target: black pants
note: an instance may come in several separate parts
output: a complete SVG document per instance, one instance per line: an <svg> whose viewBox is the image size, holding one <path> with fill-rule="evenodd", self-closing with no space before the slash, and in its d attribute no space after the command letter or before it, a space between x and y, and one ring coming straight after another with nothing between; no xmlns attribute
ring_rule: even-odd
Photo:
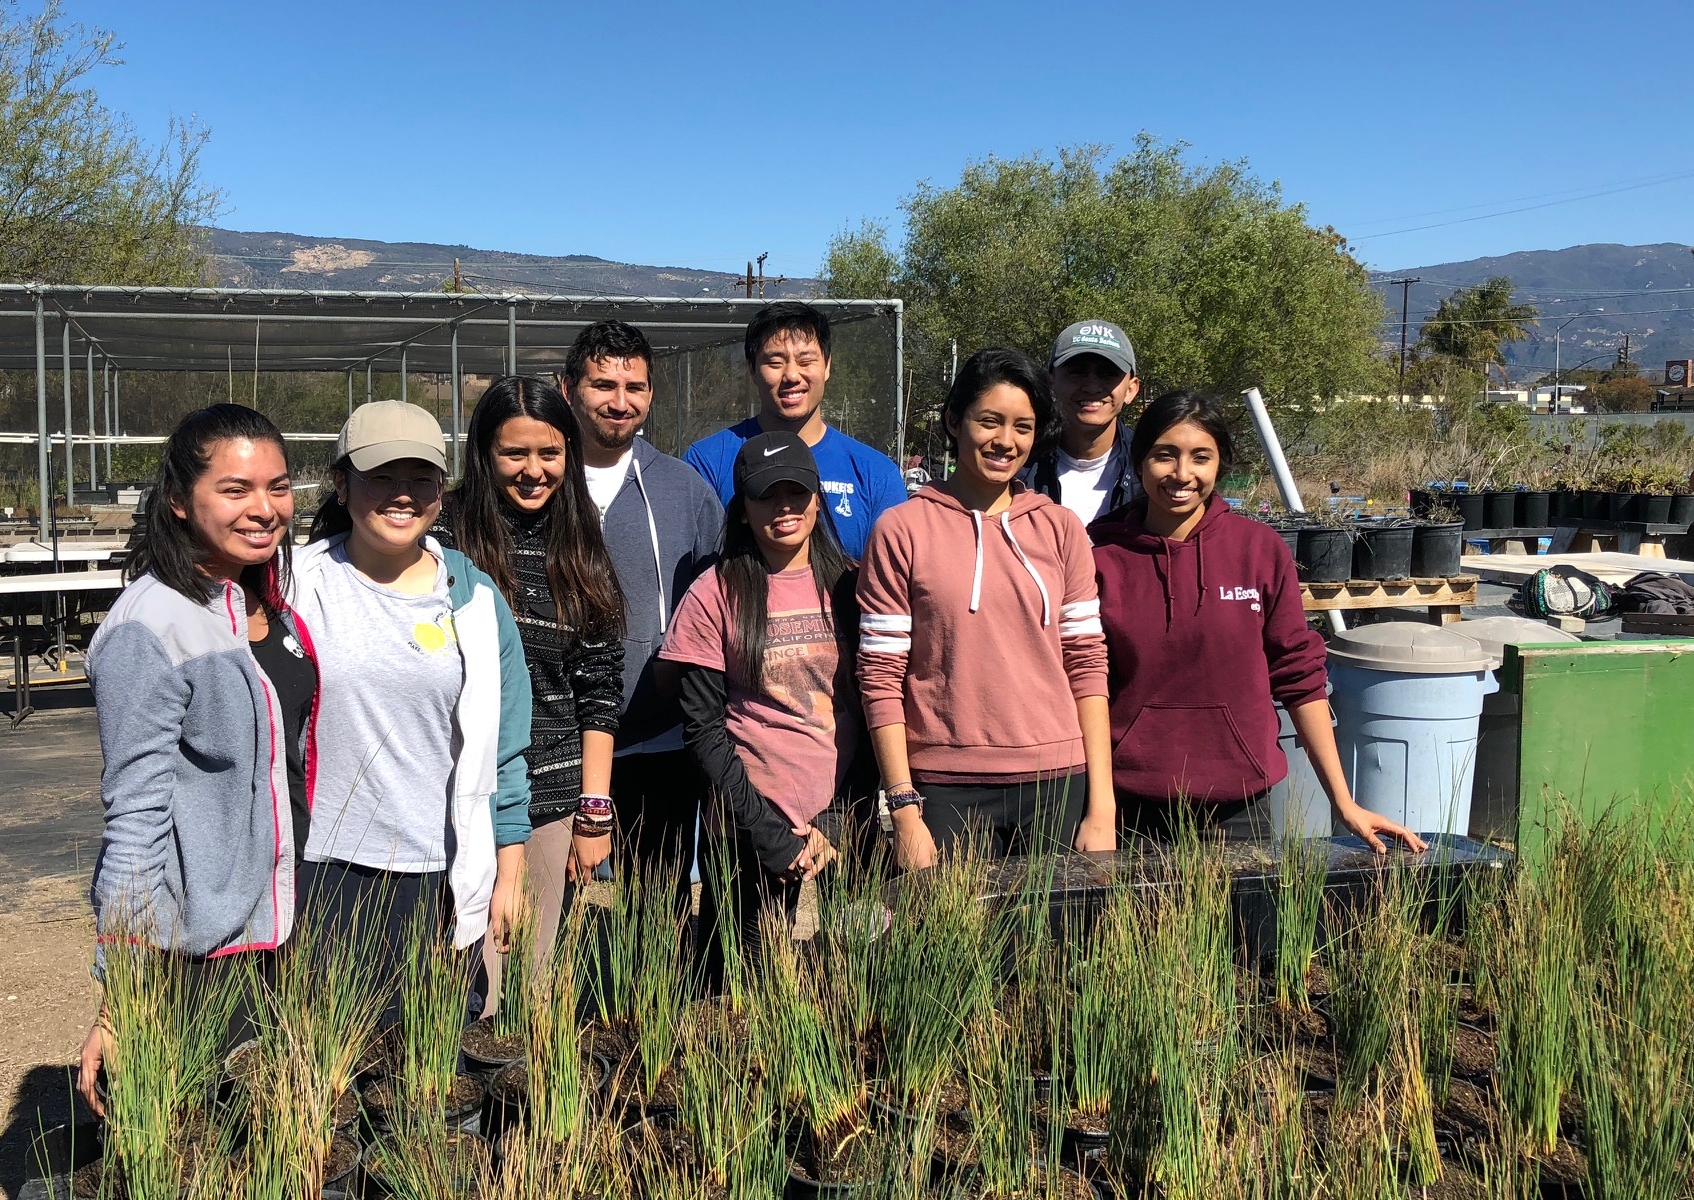
<svg viewBox="0 0 1694 1200"><path fill-rule="evenodd" d="M1187 821L1201 832L1218 834L1227 840L1256 840L1273 836L1267 793L1236 801L1209 803L1140 796L1120 791L1116 795L1119 837L1127 844L1134 836L1165 843L1173 840L1182 821Z"/></svg>
<svg viewBox="0 0 1694 1200"><path fill-rule="evenodd" d="M737 829L706 833L700 852L701 893L698 917L695 927L695 952L704 985L710 995L721 991L725 963L720 928L722 921L732 923L744 961L753 961L762 942L761 915L769 908L781 913L785 927L791 928L797 913L801 890L800 880L782 878L765 870L749 838ZM870 833L871 800L839 798L811 823L831 841L841 861L825 869L832 871L843 869L849 860L861 860L876 849Z"/></svg>
<svg viewBox="0 0 1694 1200"><path fill-rule="evenodd" d="M927 783L916 784L925 797L924 818L939 852L945 853L970 839L980 852L990 858L1067 850L1072 846L1087 804L1088 780L1086 769L1072 774L1019 783L963 786Z"/></svg>
<svg viewBox="0 0 1694 1200"><path fill-rule="evenodd" d="M299 867L296 884L300 895L300 921L310 923L316 936L332 943L355 939L358 944L371 946L378 959L374 984L386 988L397 984L409 944L413 921L420 908L434 908L443 930L449 930L454 919L452 895L444 871L419 874L398 873L341 862L304 862ZM391 996L378 1023L382 1029L397 1023L399 1012L398 992ZM473 978L469 1006L471 1016L480 1012L485 983ZM472 948L471 956L480 977L480 946Z"/></svg>
<svg viewBox="0 0 1694 1200"><path fill-rule="evenodd" d="M708 785L691 752L684 750L631 755L613 760L611 790L618 829L615 851L621 864L643 871L661 865L680 873L680 886L685 892L694 857L696 821Z"/></svg>

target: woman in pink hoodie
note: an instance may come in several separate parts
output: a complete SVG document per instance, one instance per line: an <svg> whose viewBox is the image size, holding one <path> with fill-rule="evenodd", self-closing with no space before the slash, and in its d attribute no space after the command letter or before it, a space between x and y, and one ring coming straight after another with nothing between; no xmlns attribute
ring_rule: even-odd
<svg viewBox="0 0 1694 1200"><path fill-rule="evenodd" d="M1358 805L1351 796L1337 750L1326 695L1326 652L1321 636L1307 625L1293 559L1284 541L1268 526L1233 513L1213 489L1233 457L1227 421L1214 398L1191 392L1174 392L1154 400L1137 423L1129 454L1147 495L1092 523L1102 622L1108 649L1112 769L1121 830L1165 837L1179 816L1230 834L1271 835L1263 796L1287 774L1273 701L1285 707L1339 821L1380 852L1384 833L1423 849L1416 835Z"/></svg>
<svg viewBox="0 0 1694 1200"><path fill-rule="evenodd" d="M943 419L960 464L952 479L926 487L878 520L868 542L857 591L862 611L858 668L864 706L894 828L897 860L907 870L930 866L939 850L970 838L994 856L1067 844L1084 851L1115 849L1105 652L1087 535L1076 515L1016 481L1032 452L1057 436L1058 420L1046 375L1030 358L1013 350L987 349L962 365L947 400Z"/></svg>

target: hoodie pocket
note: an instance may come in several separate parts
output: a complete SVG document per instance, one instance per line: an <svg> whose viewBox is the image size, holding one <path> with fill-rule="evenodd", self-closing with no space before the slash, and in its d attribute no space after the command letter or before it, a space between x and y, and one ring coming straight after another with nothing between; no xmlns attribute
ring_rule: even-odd
<svg viewBox="0 0 1694 1200"><path fill-rule="evenodd" d="M1265 787L1266 771L1239 731L1227 704L1161 705L1145 705L1113 747L1114 776L1133 779L1132 790L1146 791L1148 775L1162 776L1167 783L1153 792L1178 793L1195 800L1235 800Z"/></svg>

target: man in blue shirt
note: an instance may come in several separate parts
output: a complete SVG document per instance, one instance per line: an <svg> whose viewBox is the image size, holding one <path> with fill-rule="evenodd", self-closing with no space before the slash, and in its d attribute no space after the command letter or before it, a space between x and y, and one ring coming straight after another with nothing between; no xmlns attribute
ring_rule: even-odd
<svg viewBox="0 0 1694 1200"><path fill-rule="evenodd" d="M825 316L811 306L795 301L780 301L761 308L747 327L744 354L762 405L757 415L692 444L683 459L700 473L727 507L734 494L733 465L743 443L763 432L789 431L798 435L812 450L835 532L849 557L861 559L871 528L882 512L907 498L904 483L896 466L886 455L826 424L821 411L830 370L830 324Z"/></svg>

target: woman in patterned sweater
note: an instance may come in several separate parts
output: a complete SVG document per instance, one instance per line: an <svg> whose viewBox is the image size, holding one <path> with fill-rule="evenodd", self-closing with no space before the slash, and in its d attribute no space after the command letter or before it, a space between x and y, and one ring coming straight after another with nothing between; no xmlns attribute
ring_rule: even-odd
<svg viewBox="0 0 1694 1200"><path fill-rule="evenodd" d="M609 792L614 740L622 701L623 600L585 481L578 424L558 389L537 377L509 376L496 381L477 403L468 428L469 451L462 481L447 498L435 536L463 553L495 580L510 603L521 637L533 690L533 717L527 758L532 792L528 892L536 908L537 956L551 951L568 882L589 877L611 851L612 819ZM498 1008L499 961L491 951L484 953L489 975L488 1014Z"/></svg>

